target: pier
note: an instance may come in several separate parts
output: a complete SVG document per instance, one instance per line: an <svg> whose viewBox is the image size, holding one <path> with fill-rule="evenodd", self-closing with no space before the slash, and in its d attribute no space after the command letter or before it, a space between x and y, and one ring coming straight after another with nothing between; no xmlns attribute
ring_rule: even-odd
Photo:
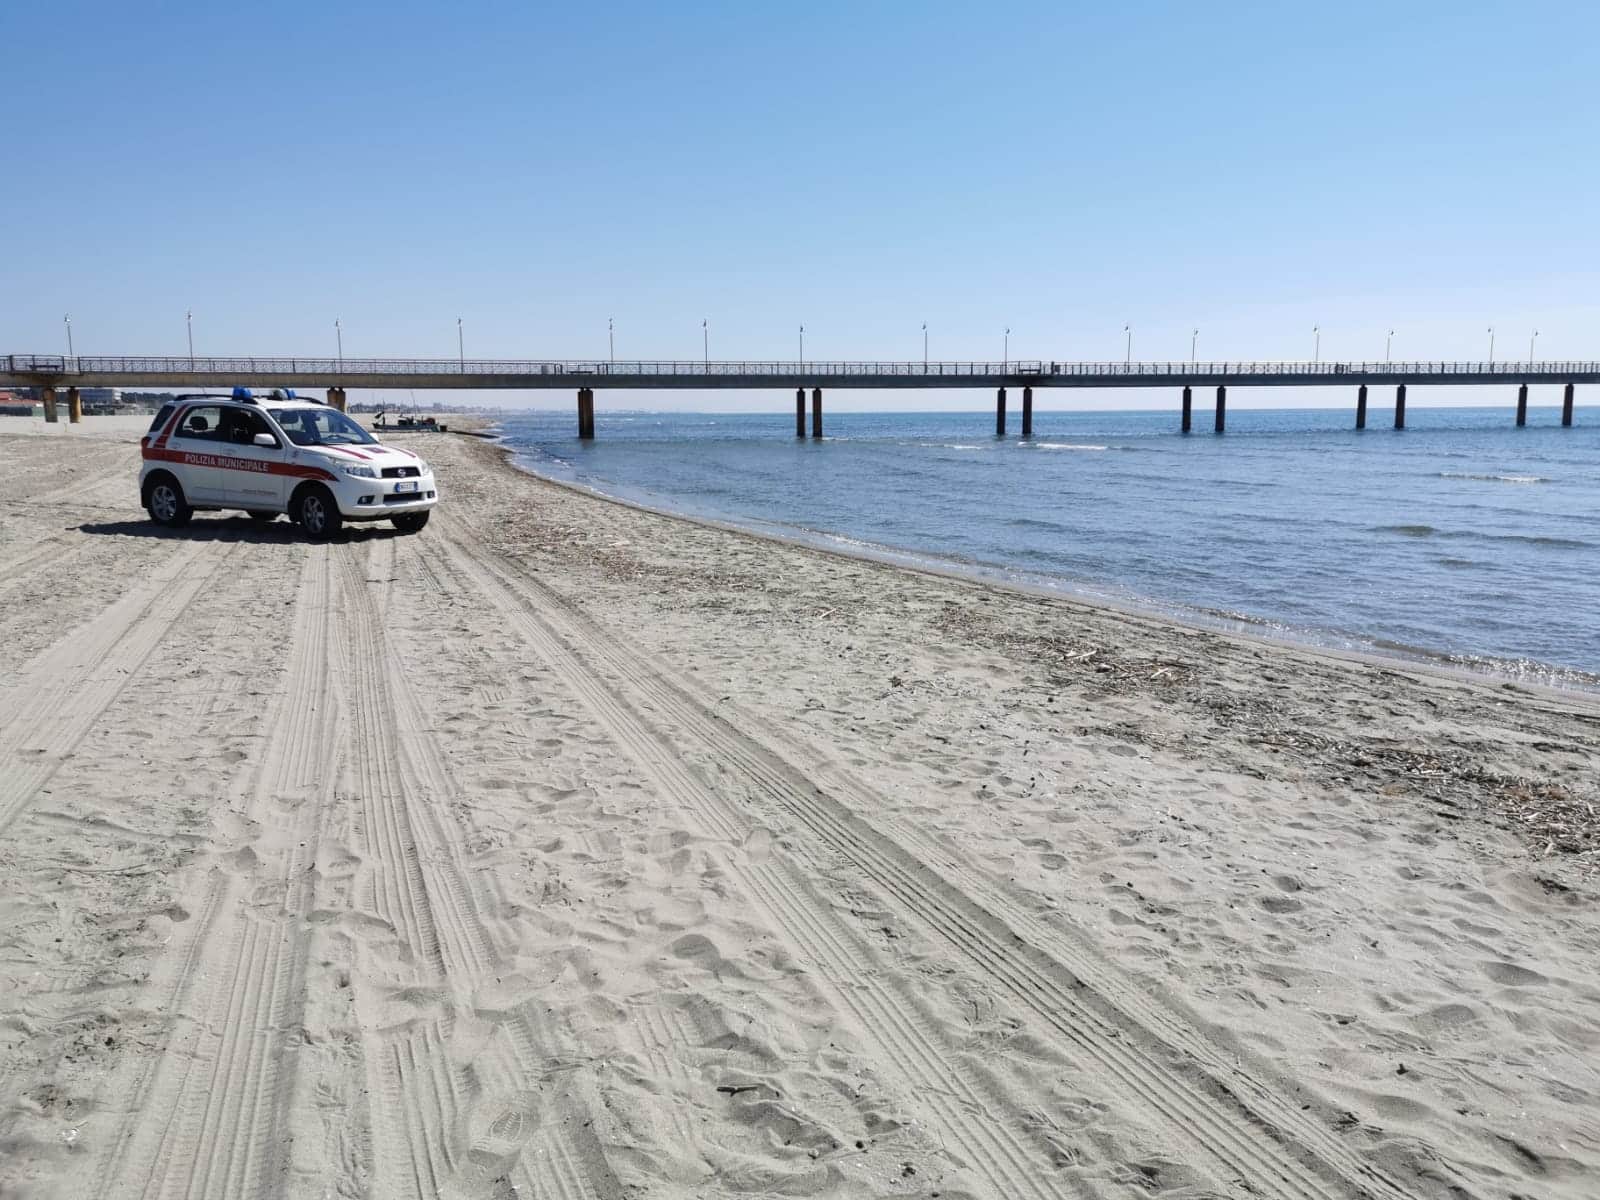
<svg viewBox="0 0 1600 1200"><path fill-rule="evenodd" d="M1181 430L1191 433L1193 388L1215 388L1214 431L1225 433L1228 387L1346 387L1355 392L1354 428L1365 429L1369 386L1395 387L1395 429L1404 429L1407 387L1490 384L1517 389L1515 424L1525 426L1528 386L1538 384L1562 385L1561 425L1572 426L1576 385L1600 383L1600 361L1249 362L1077 362L1034 360L987 362L823 361L663 361L400 359L229 356L105 357L16 354L0 357L0 385L37 388L49 422L58 420L58 400L64 392L71 422L81 418L80 387L173 388L227 387L325 389L329 403L343 409L347 389L568 390L576 394L579 437L594 437L594 392L598 390L795 389L797 437L806 437L806 391L810 391L810 437L822 438L825 389L886 390L969 388L995 390L997 436L1007 435L1007 389L1021 389L1021 437L1032 437L1034 388L1173 388L1181 394Z"/></svg>

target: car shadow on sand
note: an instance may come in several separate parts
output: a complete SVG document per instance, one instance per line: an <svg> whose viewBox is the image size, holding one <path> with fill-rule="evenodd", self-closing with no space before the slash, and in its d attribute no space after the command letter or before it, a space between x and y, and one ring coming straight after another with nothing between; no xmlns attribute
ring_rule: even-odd
<svg viewBox="0 0 1600 1200"><path fill-rule="evenodd" d="M197 515L189 524L173 529L148 520L133 520L83 523L76 528L86 534L177 540L277 544L310 541L295 524L283 519L260 525L246 517L209 518ZM334 543L359 542L405 536L390 526L346 526L330 541Z"/></svg>

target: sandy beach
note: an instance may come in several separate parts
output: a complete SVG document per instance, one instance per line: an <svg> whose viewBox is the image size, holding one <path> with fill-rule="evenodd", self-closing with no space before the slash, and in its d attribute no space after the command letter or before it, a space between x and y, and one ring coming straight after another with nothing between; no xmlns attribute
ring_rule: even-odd
<svg viewBox="0 0 1600 1200"><path fill-rule="evenodd" d="M0 417L0 1074L0 1197L945 1197L1591 1198L1600 1192L1600 698L1292 647L810 549L639 510L527 477L492 442L452 435L392 435L436 465L445 499L418 537L376 527L312 546L291 525L204 514L175 534L149 524L136 497L139 422L93 418L77 429Z"/></svg>

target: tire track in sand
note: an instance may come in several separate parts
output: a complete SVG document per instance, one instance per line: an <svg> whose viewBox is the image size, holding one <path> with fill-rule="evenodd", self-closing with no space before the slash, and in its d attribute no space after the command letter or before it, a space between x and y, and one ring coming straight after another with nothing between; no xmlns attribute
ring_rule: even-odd
<svg viewBox="0 0 1600 1200"><path fill-rule="evenodd" d="M215 556L209 568L193 570L205 549L200 543L185 543L162 565L87 625L33 660L0 695L0 832L4 831L85 738L208 581L233 557L234 548Z"/></svg>
<svg viewBox="0 0 1600 1200"><path fill-rule="evenodd" d="M260 757L230 789L255 840L218 855L202 925L177 976L171 1010L184 1017L140 1091L92 1195L145 1200L227 1198L256 1194L279 1176L287 1149L280 1133L295 1066L294 1044L303 995L318 836L328 802L340 738L332 710L327 655L334 614L328 598L329 555L320 548L303 556L286 671L262 725L265 735Z"/></svg>
<svg viewBox="0 0 1600 1200"><path fill-rule="evenodd" d="M82 554L92 544L90 539L82 536L69 541L65 533L57 533L33 540L25 547L0 562L0 596L24 582L40 566L56 566Z"/></svg>
<svg viewBox="0 0 1600 1200"><path fill-rule="evenodd" d="M386 962L376 941L359 950L356 997L362 1020L373 1112L374 1194L386 1197L486 1197L515 1176L535 1195L577 1200L609 1200L621 1192L588 1121L567 1123L565 1131L540 1126L538 1093L556 1063L572 1059L559 1035L535 1004L515 998L521 981L495 945L469 885L458 832L447 826L447 805L459 794L391 640L384 637L372 581L389 590L387 568L374 580L370 556L350 554L341 561L340 606L348 622L341 677L351 718L350 769L361 836L368 852L365 889L375 911L394 929L402 953ZM482 1050L468 1062L461 1061L453 1046L481 1036Z"/></svg>
<svg viewBox="0 0 1600 1200"><path fill-rule="evenodd" d="M832 905L816 893L806 875L775 855L758 864L737 853L722 861L743 892L766 910L768 928L790 940L813 965L838 1010L848 1013L876 1042L907 1086L906 1102L925 1111L958 1161L983 1179L997 1196L1048 1199L1088 1193L1082 1182L1052 1167L1046 1155L1056 1149L1050 1141L1036 1150L1014 1132L1035 1123L981 1074L967 1069L938 1032L938 1021L912 993L897 983L857 931L837 918ZM444 573L465 575L475 594L490 603L590 709L616 742L707 837L737 846L745 842L755 826L725 798L694 775L670 740L649 723L639 710L598 675L505 582L494 568L451 546Z"/></svg>
<svg viewBox="0 0 1600 1200"><path fill-rule="evenodd" d="M75 507L75 502L69 498L87 493L107 493L108 500L113 489L125 498L129 507L137 507L139 501L137 441L120 442L95 439L93 443L79 440L73 444L56 444L32 456L6 456L6 461L0 463L0 497L10 507L16 509L38 506L54 506L63 501ZM70 477L62 483L63 473Z"/></svg>
<svg viewBox="0 0 1600 1200"><path fill-rule="evenodd" d="M538 609L481 555L455 549L498 605L544 649L565 660L565 674L592 676L586 689L604 707L619 706L618 690L585 657L600 661L645 710L660 713L701 745L715 761L750 784L745 794L798 820L820 843L844 857L881 887L934 936L952 946L1032 1013L1056 1040L1142 1105L1153 1129L1218 1163L1222 1174L1271 1195L1325 1199L1343 1195L1401 1196L1404 1189L1290 1102L1223 1056L1210 1042L1103 964L1074 961L1070 967L1051 954L1063 940L1055 934L1041 945L1017 935L1015 913L992 894L984 897L991 910L854 814L883 808L866 788L843 801L723 714L728 706L713 707L612 631L600 629L540 582L523 574L515 581L545 601ZM670 743L657 735L655 758L674 753ZM670 761L649 764L656 775L672 772ZM1030 935L1043 928L1030 921Z"/></svg>

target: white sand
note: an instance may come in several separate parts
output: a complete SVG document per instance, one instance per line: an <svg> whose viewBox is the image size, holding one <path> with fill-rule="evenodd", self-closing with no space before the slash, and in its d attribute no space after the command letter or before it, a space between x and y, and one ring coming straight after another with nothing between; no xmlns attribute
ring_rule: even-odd
<svg viewBox="0 0 1600 1200"><path fill-rule="evenodd" d="M78 423L69 422L64 403L59 406L57 423L46 422L41 413L30 417L0 415L0 436L15 435L58 436L62 437L136 440L147 430L153 415L119 414L100 416L86 416Z"/></svg>
<svg viewBox="0 0 1600 1200"><path fill-rule="evenodd" d="M199 517L184 536L158 536L134 506L135 431L12 437L0 421L0 1016L0 1196L265 1197L971 1196L1590 1197L1600 1193L1600 947L1594 827L1600 703L1316 654L822 554L633 510L524 478L471 438L408 436L444 472L446 503L418 538L367 530L326 548L234 519Z"/></svg>

